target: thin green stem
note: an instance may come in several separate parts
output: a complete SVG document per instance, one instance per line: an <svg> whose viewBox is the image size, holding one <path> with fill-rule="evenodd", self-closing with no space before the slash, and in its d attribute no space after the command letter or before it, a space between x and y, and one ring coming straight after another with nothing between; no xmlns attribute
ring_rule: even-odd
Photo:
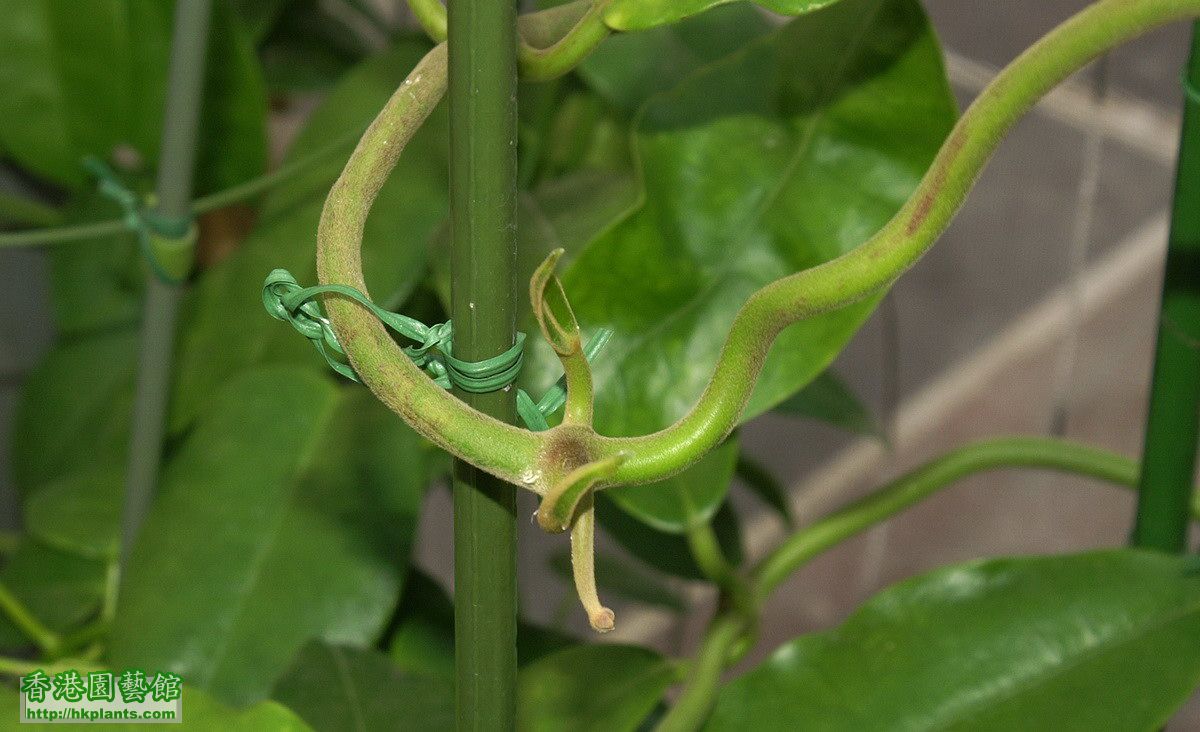
<svg viewBox="0 0 1200 732"><path fill-rule="evenodd" d="M16 224L24 226L52 226L61 219L61 211L57 208L30 197L7 191L0 190L0 224Z"/></svg>
<svg viewBox="0 0 1200 732"><path fill-rule="evenodd" d="M130 450L127 463L125 496L122 509L120 566L125 569L134 542L143 523L156 488L162 455L165 421L170 382L176 320L182 293L182 285L163 281L157 274L147 271L137 380L132 415ZM211 0L193 0L176 5L158 177L156 188L156 213L167 218L190 217L193 175L212 5Z"/></svg>
<svg viewBox="0 0 1200 732"><path fill-rule="evenodd" d="M251 180L196 199L191 208L192 214L196 216L246 201L266 193L324 162L331 160L335 153L344 152L350 149L361 135L361 130L356 130L315 151L283 165L271 172Z"/></svg>
<svg viewBox="0 0 1200 732"><path fill-rule="evenodd" d="M823 519L794 533L762 561L751 576L758 600L762 601L797 569L822 552L914 505L936 492L967 476L986 471L1008 468L1037 468L1093 477L1116 485L1132 488L1137 485L1138 467L1134 461L1102 450L1054 438L1015 437L989 440L964 446L914 469L875 492Z"/></svg>
<svg viewBox="0 0 1200 732"><path fill-rule="evenodd" d="M59 635L47 627L5 586L0 583L0 608L20 631L44 653L51 656L57 653L61 645L61 639Z"/></svg>
<svg viewBox="0 0 1200 732"><path fill-rule="evenodd" d="M490 0L449 0L448 97L450 122L451 314L454 323L454 356L473 362L509 351L516 339L514 294L517 164L516 158L517 114L516 10L514 2ZM516 651L517 611L515 487L465 462L456 462L453 489L455 564L455 705L458 731L511 729L516 713ZM501 421L512 422L516 416L514 390L506 389L483 394L457 393L467 404Z"/></svg>
<svg viewBox="0 0 1200 732"><path fill-rule="evenodd" d="M737 573L735 568L726 557L709 522L697 522L687 528L686 535L691 552L698 566L707 578L724 593L735 600L747 598L745 582Z"/></svg>
<svg viewBox="0 0 1200 732"><path fill-rule="evenodd" d="M123 220L116 219L99 222L58 227L33 229L0 234L0 248L30 247L70 243L92 239L109 237L118 235L128 230Z"/></svg>
<svg viewBox="0 0 1200 732"><path fill-rule="evenodd" d="M690 732L699 728L707 718L714 702L721 676L729 659L747 631L747 620L738 613L719 615L710 625L685 679L683 690L677 701L655 728L657 732Z"/></svg>
<svg viewBox="0 0 1200 732"><path fill-rule="evenodd" d="M1200 27L1194 28L1192 50L1184 82L1186 91L1173 210L1161 302L1155 360L1145 436L1138 506L1132 538L1133 545L1172 552L1186 552L1188 535L1188 510L1197 458L1196 449L1200 433L1200 202L1200 99L1195 90L1200 87Z"/></svg>
<svg viewBox="0 0 1200 732"><path fill-rule="evenodd" d="M444 449L490 473L521 484L542 495L552 490L553 481L586 463L619 456L623 460L605 485L652 482L683 470L718 444L737 424L774 338L788 324L853 303L883 291L928 250L952 219L1003 135L1052 87L1102 53L1156 27L1200 13L1200 0L1100 0L1059 26L1002 71L962 116L916 190L890 222L856 250L822 265L781 279L754 293L736 317L709 384L694 407L674 425L648 436L607 438L569 424L535 434L503 424L450 397L415 368L378 322L362 309L336 300L328 301L331 321L359 374L376 395L421 433ZM369 129L328 200L319 234L318 264L321 282L364 288L361 265L362 224L376 192L387 178L407 138L388 133L398 128L415 130L440 98L439 80L430 78L433 67L423 61Z"/></svg>
<svg viewBox="0 0 1200 732"><path fill-rule="evenodd" d="M191 216L197 216L250 200L266 193L329 160L337 153L349 150L361 135L361 131L354 131L326 146L294 161L285 164L271 172L232 187L195 199L191 206ZM21 231L0 234L0 248L54 245L114 236L127 231L126 223L120 218L92 223Z"/></svg>

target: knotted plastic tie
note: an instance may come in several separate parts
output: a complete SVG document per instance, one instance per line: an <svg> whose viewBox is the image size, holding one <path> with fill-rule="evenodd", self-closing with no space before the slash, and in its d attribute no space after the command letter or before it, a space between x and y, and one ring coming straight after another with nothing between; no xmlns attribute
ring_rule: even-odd
<svg viewBox="0 0 1200 732"><path fill-rule="evenodd" d="M140 197L124 184L107 164L95 157L89 156L83 160L84 167L97 179L99 192L121 207L125 226L137 236L139 249L149 267L160 280L170 284L177 284L183 281L191 271L194 260L197 229L191 217L171 217L156 212Z"/></svg>
<svg viewBox="0 0 1200 732"><path fill-rule="evenodd" d="M264 307L271 316L286 322L312 342L331 368L348 379L360 382L333 330L315 298L319 295L335 294L350 298L364 307L394 331L419 345L404 347L403 352L442 388L457 387L470 393L486 393L504 389L516 379L523 362L524 332L517 332L514 346L498 356L474 362L454 358L452 348L453 327L451 322L428 326L412 318L385 310L374 303L357 289L343 285L325 285L302 288L288 270L275 269L266 277L262 294ZM519 415L531 431L548 430L546 417L562 406L567 394L561 379L536 402L523 390L518 389L516 402ZM597 331L585 350L587 359L592 360L611 336L611 330Z"/></svg>

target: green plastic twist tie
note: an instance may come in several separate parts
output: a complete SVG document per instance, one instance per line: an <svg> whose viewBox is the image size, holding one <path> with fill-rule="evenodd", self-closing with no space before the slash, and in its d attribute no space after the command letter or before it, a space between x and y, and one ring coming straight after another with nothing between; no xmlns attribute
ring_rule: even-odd
<svg viewBox="0 0 1200 732"><path fill-rule="evenodd" d="M272 317L288 323L311 342L333 370L351 380L362 383L351 366L328 320L315 299L318 295L335 294L349 298L362 305L392 330L419 345L403 347L404 353L442 388L456 387L471 393L486 393L502 390L514 382L523 363L524 332L517 332L515 345L500 355L475 362L454 358L452 350L453 327L451 322L428 326L412 318L385 310L377 305L357 289L343 285L325 285L302 288L287 269L275 269L266 277L262 294L264 307ZM519 415L531 431L542 431L549 428L546 417L562 406L567 393L561 378L537 403L523 390L518 389L516 401ZM611 330L603 329L592 338L585 350L586 357L591 361L612 335Z"/></svg>
<svg viewBox="0 0 1200 732"><path fill-rule="evenodd" d="M155 276L168 284L179 284L187 278L193 266L198 233L192 217L170 217L155 211L140 197L125 185L108 165L96 157L89 156L83 160L84 167L97 179L99 192L122 208L124 225L137 236L140 252Z"/></svg>

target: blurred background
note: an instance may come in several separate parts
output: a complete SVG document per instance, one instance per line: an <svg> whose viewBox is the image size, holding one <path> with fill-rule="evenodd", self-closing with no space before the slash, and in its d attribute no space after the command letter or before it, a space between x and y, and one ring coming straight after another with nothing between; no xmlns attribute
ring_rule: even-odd
<svg viewBox="0 0 1200 732"><path fill-rule="evenodd" d="M903 279L839 359L834 368L873 411L886 438L857 436L811 421L769 414L743 429L742 448L786 482L798 521L818 517L913 466L975 438L1004 434L1058 434L1136 457L1140 452L1180 110L1180 70L1187 51L1187 28L1179 24L1121 49L1060 88L1020 124L1001 148L953 226L929 255ZM936 566L987 555L1056 552L1122 544L1131 525L1133 501L1127 492L1099 490L1078 479L1024 472L989 474L970 479L812 562L777 594L764 615L764 639L749 663L798 633L831 626L883 586ZM949 75L961 106L967 105L1000 66L1061 20L1087 4L1081 0L995 3L984 0L924 0L946 49ZM0 250L0 441L0 523L13 528L21 522L8 466L12 411L25 375L54 342L45 254L35 250ZM686 613L615 604L619 628L604 640L646 643L670 652L690 648L704 627L711 598L703 588L672 579L668 581L691 605ZM546 563L565 543L523 522L520 547L523 595L529 616L551 623L560 596L573 603L573 591ZM426 502L418 536L417 564L452 586L450 493L439 489ZM733 494L750 558L758 556L785 528L775 515L742 490ZM280 151L317 100L314 96L275 110L273 146ZM1200 729L1200 704L1193 702L1176 723L1178 729ZM570 604L566 623L582 632L585 620ZM522 513L531 516L535 503L523 494ZM396 13L396 3L379 1L381 12ZM621 553L610 541L602 552Z"/></svg>

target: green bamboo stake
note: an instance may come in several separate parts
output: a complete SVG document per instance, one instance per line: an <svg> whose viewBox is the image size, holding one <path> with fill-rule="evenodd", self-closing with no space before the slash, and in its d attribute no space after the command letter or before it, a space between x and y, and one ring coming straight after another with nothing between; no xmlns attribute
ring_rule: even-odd
<svg viewBox="0 0 1200 732"><path fill-rule="evenodd" d="M473 361L496 356L513 346L515 335L514 305L516 152L516 8L512 0L451 0L448 10L449 48L450 171L452 306L455 357ZM458 730L512 729L515 718L516 676L516 540L515 488L458 460L454 482L456 715ZM457 394L478 409L511 424L516 416L513 389L481 395Z"/></svg>
<svg viewBox="0 0 1200 732"><path fill-rule="evenodd" d="M1190 502L1192 497L1200 414L1200 90L1200 24L1194 28L1191 55L1184 80L1185 103L1168 252L1166 260L1154 370L1149 403L1138 504L1132 539L1133 545L1171 552L1186 552Z"/></svg>
<svg viewBox="0 0 1200 732"><path fill-rule="evenodd" d="M122 518L121 569L127 566L130 550L144 520L155 490L160 466L171 372L175 326L183 286L166 282L152 272L148 272L135 396ZM182 0L176 4L167 93L156 192L156 214L170 218L189 217L199 115L201 104L212 0Z"/></svg>

